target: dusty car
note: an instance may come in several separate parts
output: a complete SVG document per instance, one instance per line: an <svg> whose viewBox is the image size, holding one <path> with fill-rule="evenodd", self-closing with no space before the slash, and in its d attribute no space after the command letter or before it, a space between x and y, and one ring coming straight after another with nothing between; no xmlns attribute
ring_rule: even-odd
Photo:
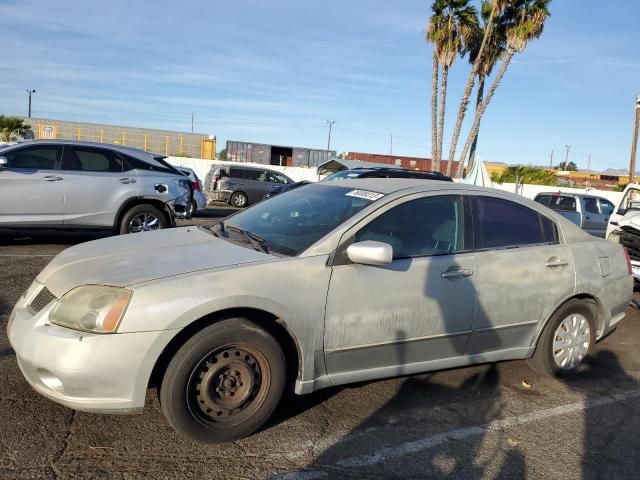
<svg viewBox="0 0 640 480"><path fill-rule="evenodd" d="M535 202L503 192L454 183L404 179L373 179L309 185L271 198L207 228L189 227L89 242L64 250L43 270L13 308L7 333L24 377L38 393L73 409L103 413L141 412L148 387L157 387L165 418L178 431L194 439L209 442L229 441L255 432L271 416L288 384L300 395L334 385L512 359L528 359L534 370L553 375L572 374L591 350L624 317L633 289L629 259L620 245L590 236L562 217Z"/></svg>

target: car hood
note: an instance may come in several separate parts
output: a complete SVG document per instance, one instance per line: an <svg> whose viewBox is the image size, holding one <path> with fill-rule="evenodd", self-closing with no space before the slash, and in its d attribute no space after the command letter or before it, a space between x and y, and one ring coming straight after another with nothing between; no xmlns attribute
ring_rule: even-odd
<svg viewBox="0 0 640 480"><path fill-rule="evenodd" d="M84 243L65 250L55 257L36 279L40 283L46 285L51 293L59 297L76 286L86 284L125 286L161 278L202 270L225 267L254 262L273 260L272 256L219 239L207 232L196 227L186 227L114 237Z"/></svg>

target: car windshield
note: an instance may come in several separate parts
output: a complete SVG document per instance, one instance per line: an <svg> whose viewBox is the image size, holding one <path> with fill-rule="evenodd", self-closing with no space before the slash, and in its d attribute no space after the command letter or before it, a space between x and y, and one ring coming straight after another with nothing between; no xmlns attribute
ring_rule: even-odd
<svg viewBox="0 0 640 480"><path fill-rule="evenodd" d="M254 247L257 241L262 249L271 253L287 256L297 255L374 201L383 196L379 193L334 186L309 185L305 188L292 190L262 202L227 219L211 230L218 236L240 241Z"/></svg>

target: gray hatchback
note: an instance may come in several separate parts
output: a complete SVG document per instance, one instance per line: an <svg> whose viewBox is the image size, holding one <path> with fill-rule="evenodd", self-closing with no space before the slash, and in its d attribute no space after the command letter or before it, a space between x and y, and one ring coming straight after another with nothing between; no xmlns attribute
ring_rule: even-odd
<svg viewBox="0 0 640 480"><path fill-rule="evenodd" d="M190 217L193 186L190 181L160 156L132 148L87 142L38 140L0 147L0 228L53 228L57 229L100 228L112 229L118 233L133 233L173 226L175 218Z"/></svg>
<svg viewBox="0 0 640 480"><path fill-rule="evenodd" d="M271 191L272 187L296 183L292 179L281 173L267 168L253 167L242 165L232 165L230 166L213 167L207 176L206 186L211 200L226 202L235 207L242 208L261 200Z"/></svg>

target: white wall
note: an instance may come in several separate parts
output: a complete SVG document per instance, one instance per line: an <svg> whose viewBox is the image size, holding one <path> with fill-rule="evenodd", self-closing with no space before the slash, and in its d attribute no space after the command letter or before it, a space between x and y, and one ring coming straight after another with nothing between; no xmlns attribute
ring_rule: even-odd
<svg viewBox="0 0 640 480"><path fill-rule="evenodd" d="M173 157L171 156L166 159L171 165L187 167L193 169L197 174L200 179L204 180L211 167L214 166L238 164L237 162L233 162L182 157ZM301 180L315 181L319 180L315 167L311 168L307 167L292 167L268 165L247 162L242 164L249 166L253 166L266 168L278 171L283 173L295 181L303 181Z"/></svg>
<svg viewBox="0 0 640 480"><path fill-rule="evenodd" d="M622 192L617 192L592 189L587 190L581 189L563 187L525 184L522 189L521 194L526 197L532 199L539 193L544 192L586 193L603 197L608 199L617 205L622 197ZM212 166L227 165L234 164L234 162L201 159L181 157L168 157L167 161L175 166L183 166L193 169L203 181ZM295 181L300 181L304 180L313 181L319 180L315 167L285 167L252 163L245 163L250 166L264 167L284 173ZM504 183L502 184L494 183L494 188L514 193L515 191L515 184L511 183Z"/></svg>

